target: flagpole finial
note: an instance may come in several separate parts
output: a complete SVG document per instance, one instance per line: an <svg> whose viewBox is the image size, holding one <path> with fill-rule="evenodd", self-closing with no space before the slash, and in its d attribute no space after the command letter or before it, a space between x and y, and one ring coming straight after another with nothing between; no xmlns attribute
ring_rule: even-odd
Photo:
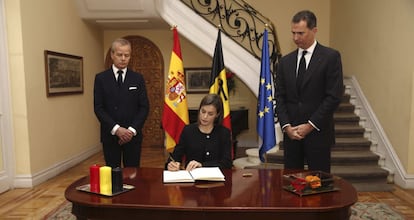
<svg viewBox="0 0 414 220"><path fill-rule="evenodd" d="M268 29L269 27L269 26L266 22L265 24L265 29Z"/></svg>
<svg viewBox="0 0 414 220"><path fill-rule="evenodd" d="M171 30L173 30L177 28L177 25L173 25L170 29Z"/></svg>
<svg viewBox="0 0 414 220"><path fill-rule="evenodd" d="M222 28L221 24L219 24L218 23L217 28L221 30Z"/></svg>

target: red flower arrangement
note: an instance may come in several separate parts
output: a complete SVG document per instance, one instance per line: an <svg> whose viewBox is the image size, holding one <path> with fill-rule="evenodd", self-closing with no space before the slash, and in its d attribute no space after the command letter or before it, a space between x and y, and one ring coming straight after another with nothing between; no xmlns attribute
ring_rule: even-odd
<svg viewBox="0 0 414 220"><path fill-rule="evenodd" d="M234 78L236 74L232 72L228 71L230 72L226 72L226 76L227 84L228 91L229 93L235 89L235 80Z"/></svg>

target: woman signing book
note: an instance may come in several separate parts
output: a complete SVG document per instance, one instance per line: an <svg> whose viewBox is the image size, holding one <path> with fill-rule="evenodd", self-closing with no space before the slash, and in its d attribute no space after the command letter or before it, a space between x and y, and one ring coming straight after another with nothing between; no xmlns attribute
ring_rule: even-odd
<svg viewBox="0 0 414 220"><path fill-rule="evenodd" d="M166 164L165 169L172 171L181 169L182 163L186 164L182 167L188 170L200 167L217 167L227 169L232 167L231 150L231 134L230 130L221 125L223 118L223 105L220 97L215 94L208 94L202 99L200 103L197 122L185 126L181 134L179 142L175 147Z"/></svg>

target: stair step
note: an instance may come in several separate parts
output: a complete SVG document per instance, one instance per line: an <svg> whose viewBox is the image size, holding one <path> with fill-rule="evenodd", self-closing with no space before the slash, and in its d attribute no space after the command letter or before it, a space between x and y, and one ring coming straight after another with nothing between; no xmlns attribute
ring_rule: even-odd
<svg viewBox="0 0 414 220"><path fill-rule="evenodd" d="M355 110L355 106L352 104L348 102L347 103L343 102L341 102L336 110L336 112L354 112Z"/></svg>
<svg viewBox="0 0 414 220"><path fill-rule="evenodd" d="M359 125L360 117L355 114L356 113L342 112L337 112L339 113L334 113L334 118L335 124L340 125Z"/></svg>
<svg viewBox="0 0 414 220"><path fill-rule="evenodd" d="M331 162L332 166L338 165L355 166L368 165L372 165L374 166L378 164L379 156L370 151L332 151L331 156Z"/></svg>
<svg viewBox="0 0 414 220"><path fill-rule="evenodd" d="M334 146L332 147L332 151L342 151L340 150L347 151L365 151L363 150L369 151L371 146L372 142L366 138L362 137L356 137L352 138L348 137L344 137L342 138L336 138L336 142Z"/></svg>
<svg viewBox="0 0 414 220"><path fill-rule="evenodd" d="M362 137L338 137L340 138L336 138L336 142L334 146L332 147L332 151L370 151L370 147L371 145L373 143L366 138ZM284 149L284 145L282 140L279 144L279 149L282 150Z"/></svg>
<svg viewBox="0 0 414 220"><path fill-rule="evenodd" d="M349 103L350 101L351 95L349 94L344 94L342 98L341 103Z"/></svg>
<svg viewBox="0 0 414 220"><path fill-rule="evenodd" d="M389 172L383 169L378 166L360 166L356 169L355 167L333 166L331 168L331 173L344 179L353 183L359 183L363 182L368 183L386 183Z"/></svg>
<svg viewBox="0 0 414 220"><path fill-rule="evenodd" d="M359 125L358 126L350 125L335 125L335 136L338 137L363 137L365 132L365 129Z"/></svg>
<svg viewBox="0 0 414 220"><path fill-rule="evenodd" d="M362 165L367 166L371 165L374 166L378 164L379 156L370 151L331 151L331 163L333 167L338 165L351 167L355 170L355 166L360 166ZM283 150L280 150L275 153L267 153L267 162L277 164L284 164L283 154Z"/></svg>

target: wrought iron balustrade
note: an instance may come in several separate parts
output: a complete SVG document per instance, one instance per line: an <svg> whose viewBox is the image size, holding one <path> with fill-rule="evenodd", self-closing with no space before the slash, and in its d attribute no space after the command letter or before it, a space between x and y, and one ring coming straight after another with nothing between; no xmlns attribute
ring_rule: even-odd
<svg viewBox="0 0 414 220"><path fill-rule="evenodd" d="M241 46L251 53L255 57L259 59L261 58L262 42L263 33L266 27L268 32L269 55L271 64L271 70L275 80L275 74L277 63L281 56L280 49L275 28L272 22L257 11L243 0L180 0L195 12L204 18L213 25L220 26L222 32L231 38Z"/></svg>

